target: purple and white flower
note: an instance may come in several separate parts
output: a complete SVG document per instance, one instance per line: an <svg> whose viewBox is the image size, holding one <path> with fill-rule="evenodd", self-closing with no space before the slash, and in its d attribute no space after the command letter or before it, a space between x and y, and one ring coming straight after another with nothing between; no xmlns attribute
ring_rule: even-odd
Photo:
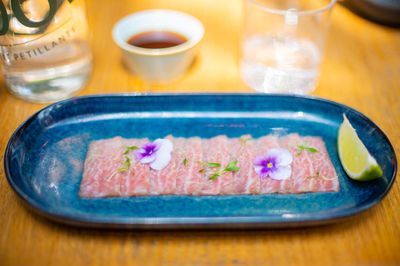
<svg viewBox="0 0 400 266"><path fill-rule="evenodd" d="M142 163L149 164L152 169L156 170L160 170L167 166L171 159L171 153L173 149L173 145L171 141L167 139L156 139L154 142L146 143L140 146L139 150L135 152L135 157Z"/></svg>
<svg viewBox="0 0 400 266"><path fill-rule="evenodd" d="M265 178L269 177L276 180L282 180L286 179L290 177L292 171L291 169L292 157L289 151L285 149L279 148L275 148L267 151L266 156L257 156L254 161L254 167L255 171L261 178Z"/></svg>

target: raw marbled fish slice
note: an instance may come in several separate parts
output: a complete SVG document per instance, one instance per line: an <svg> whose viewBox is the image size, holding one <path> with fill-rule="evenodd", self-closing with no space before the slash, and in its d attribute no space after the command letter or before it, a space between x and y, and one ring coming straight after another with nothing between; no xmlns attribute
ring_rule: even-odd
<svg viewBox="0 0 400 266"><path fill-rule="evenodd" d="M130 171L125 171L121 173L121 196L127 196L148 195L150 188L150 169L148 164L143 164L138 161L134 155L136 150L132 150L125 156L128 156L130 160L131 164ZM123 139L123 145L130 147L134 146L139 147L143 144L150 141L146 138L141 139ZM123 148L126 150L126 147Z"/></svg>
<svg viewBox="0 0 400 266"><path fill-rule="evenodd" d="M255 156L265 156L268 150L275 148L280 148L279 140L277 136L275 135L268 135L257 139L256 143L257 151L257 155ZM265 178L260 178L254 171L254 173L260 180L260 189L259 193L262 194L278 193L280 191L281 183L284 181L278 180L276 180L269 177Z"/></svg>
<svg viewBox="0 0 400 266"><path fill-rule="evenodd" d="M228 145L227 136L221 135L207 140L202 140L203 146L203 154L204 162L218 163L222 166L219 169L218 167L214 168L206 167L206 169L203 173L203 178L204 182L201 194L204 195L217 195L221 193L226 193L233 190L233 180L231 172L227 172L212 180L209 179L213 174L219 170L224 168L228 163L230 159L230 154L228 149ZM221 184L223 188L221 192Z"/></svg>
<svg viewBox="0 0 400 266"><path fill-rule="evenodd" d="M318 152L314 153L307 151L303 151L308 154L313 165L314 172L311 174L312 178L307 179L309 180L308 191L311 192L335 192L340 190L338 176L334 167L331 161L327 150L324 142L321 137L304 137L303 140L308 142L308 146L315 148Z"/></svg>
<svg viewBox="0 0 400 266"><path fill-rule="evenodd" d="M174 150L172 155L173 155L171 160L174 160L176 167L176 194L179 195L184 195L188 193L185 190L185 185L187 181L186 180L188 175L186 166L184 164L186 153L185 147L187 146L186 144L188 140L184 138L179 137L180 138L169 138L172 142L173 140Z"/></svg>
<svg viewBox="0 0 400 266"><path fill-rule="evenodd" d="M99 183L98 176L99 172L97 168L95 167L98 163L98 158L97 153L98 155L97 146L96 142L91 142L88 149L85 160L83 172L79 193L79 197L95 197L95 191L98 190Z"/></svg>
<svg viewBox="0 0 400 266"><path fill-rule="evenodd" d="M121 194L120 190L121 178L120 174L116 171L120 168L122 159L122 137L113 137L115 138L95 141L90 144L86 158L84 168L82 182L79 194L80 197L97 197L120 196Z"/></svg>
<svg viewBox="0 0 400 266"><path fill-rule="evenodd" d="M293 133L286 136L280 139L281 146L289 150L293 158L292 167L292 173L290 178L285 180L281 185L279 193L301 193L308 192L309 177L314 171L312 163L307 153L303 152L299 154L298 146L304 144L304 139L300 137L297 133Z"/></svg>
<svg viewBox="0 0 400 266"><path fill-rule="evenodd" d="M221 159L220 157L221 167L221 169L224 169L227 165L235 160L233 157L232 151L230 145L230 140L227 136L223 135L224 136L219 137L220 147L219 145ZM219 194L224 195L234 194L234 187L233 172L227 172L222 174L216 179L219 179L219 185L220 189Z"/></svg>
<svg viewBox="0 0 400 266"><path fill-rule="evenodd" d="M175 155L176 150L171 156L172 156L170 161L166 167L160 170L155 170L150 168L150 188L149 192L153 195L168 195L175 194L176 190L176 162L172 159ZM173 137L170 136L169 138L173 143Z"/></svg>
<svg viewBox="0 0 400 266"><path fill-rule="evenodd" d="M253 163L255 156L255 142L250 135L245 135L240 138L230 140L230 146L235 152L235 157L238 161L239 170L233 173L234 183L234 194L258 194L260 191L260 179L255 172Z"/></svg>
<svg viewBox="0 0 400 266"><path fill-rule="evenodd" d="M199 172L202 168L202 166L199 162L203 160L203 155L202 140L198 137L194 137L187 139L183 139L177 144L183 151L183 155L178 155L177 166L177 194L188 195L200 195L203 185L204 179L203 174ZM186 156L187 161L185 166L183 162Z"/></svg>

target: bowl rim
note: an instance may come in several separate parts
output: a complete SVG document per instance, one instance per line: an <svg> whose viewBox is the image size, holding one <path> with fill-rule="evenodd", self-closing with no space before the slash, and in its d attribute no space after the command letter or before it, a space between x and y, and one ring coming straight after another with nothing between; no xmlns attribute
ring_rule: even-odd
<svg viewBox="0 0 400 266"><path fill-rule="evenodd" d="M189 14L180 11L169 9L148 9L138 12L132 13L120 19L114 26L112 32L112 36L115 43L123 50L127 52L132 54L136 54L146 56L166 56L181 53L190 49L198 44L202 39L204 35L205 31L204 27L201 21L195 17ZM172 47L156 49L150 48L144 48L131 45L126 42L120 35L121 27L128 21L136 18L139 16L144 16L148 15L155 16L161 16L166 14L176 16L189 20L194 23L197 30L198 34L190 38L182 33L188 40L181 44Z"/></svg>

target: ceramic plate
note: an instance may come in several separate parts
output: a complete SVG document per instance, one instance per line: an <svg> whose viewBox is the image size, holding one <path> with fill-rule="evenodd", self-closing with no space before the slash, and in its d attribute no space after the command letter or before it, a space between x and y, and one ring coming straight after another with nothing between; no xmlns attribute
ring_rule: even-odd
<svg viewBox="0 0 400 266"><path fill-rule="evenodd" d="M311 97L279 95L243 94L185 94L169 95L104 95L73 98L53 104L36 113L19 127L9 141L5 154L5 172L10 185L25 202L40 213L55 220L70 224L103 227L157 228L262 227L283 227L321 224L335 222L363 211L378 203L389 191L395 179L397 168L397 160L392 146L385 134L369 119L353 109L331 101ZM283 195L279 194L227 196L160 196L83 199L78 197L84 162L89 143L94 140L114 137L137 138L147 137L153 139L171 134L177 137L198 136L208 138L221 134L234 138L249 133L255 138L272 133L283 135L294 132L304 135L322 136L340 180L340 192ZM345 175L338 158L336 145L338 128L342 122L344 112L356 129L360 137L382 168L384 177L367 183L353 182Z"/></svg>

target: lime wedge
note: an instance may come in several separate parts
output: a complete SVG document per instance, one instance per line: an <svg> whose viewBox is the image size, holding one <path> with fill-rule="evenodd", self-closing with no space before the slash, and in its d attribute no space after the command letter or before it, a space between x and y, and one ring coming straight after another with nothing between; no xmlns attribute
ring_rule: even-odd
<svg viewBox="0 0 400 266"><path fill-rule="evenodd" d="M339 129L337 142L340 161L345 171L349 177L355 180L362 181L367 181L372 180L378 178L382 176L382 172L381 168L376 161L371 155L368 151L365 146L359 138L355 130L350 123L345 115L343 113L344 120Z"/></svg>

